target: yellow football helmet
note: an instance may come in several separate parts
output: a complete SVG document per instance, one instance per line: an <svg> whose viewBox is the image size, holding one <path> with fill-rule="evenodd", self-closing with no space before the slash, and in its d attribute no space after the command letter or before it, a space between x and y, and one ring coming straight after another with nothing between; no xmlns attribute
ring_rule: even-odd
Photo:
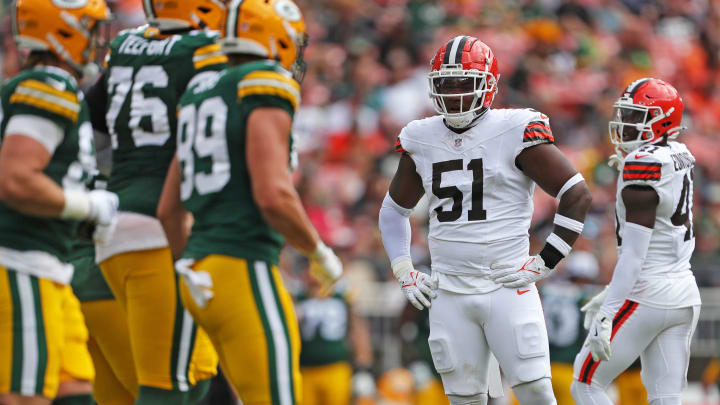
<svg viewBox="0 0 720 405"><path fill-rule="evenodd" d="M100 23L110 18L110 11L105 0L16 0L12 21L15 40L19 49L25 49L33 51L49 51L71 66L79 72L83 71L84 66L95 59L98 32Z"/></svg>
<svg viewBox="0 0 720 405"><path fill-rule="evenodd" d="M222 30L223 25L225 18L225 11L226 9L224 0L143 0L143 7L149 24L157 28L161 31L167 31L188 28L201 29Z"/></svg>
<svg viewBox="0 0 720 405"><path fill-rule="evenodd" d="M227 54L239 54L254 55L269 59L277 60L282 66L291 71L297 80L301 82L305 69L305 64L302 55L307 42L306 28L302 14L297 5L291 0L232 0L228 8L224 39L221 42L223 51Z"/></svg>

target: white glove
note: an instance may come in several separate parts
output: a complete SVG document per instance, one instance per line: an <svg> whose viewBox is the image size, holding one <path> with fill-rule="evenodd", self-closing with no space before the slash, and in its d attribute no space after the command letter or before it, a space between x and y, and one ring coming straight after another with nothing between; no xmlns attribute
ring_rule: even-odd
<svg viewBox="0 0 720 405"><path fill-rule="evenodd" d="M511 266L506 264L492 263L490 267L491 271L490 278L496 283L501 284L505 287L510 288L515 288L522 287L545 278L549 276L553 270L545 266L544 260L539 255L535 255L528 258L518 270L517 266Z"/></svg>
<svg viewBox="0 0 720 405"><path fill-rule="evenodd" d="M355 372L352 378L352 390L355 397L374 397L376 390L375 380L370 372L365 370Z"/></svg>
<svg viewBox="0 0 720 405"><path fill-rule="evenodd" d="M194 263L194 259L179 259L175 263L176 272L181 276L186 284L193 299L199 308L205 308L214 295L212 288L213 285L211 275L205 271L191 269Z"/></svg>
<svg viewBox="0 0 720 405"><path fill-rule="evenodd" d="M612 328L612 317L600 311L594 319L591 325L587 339L584 345L589 347L592 357L594 361L606 361L610 359L611 353L611 349L610 344Z"/></svg>
<svg viewBox="0 0 720 405"><path fill-rule="evenodd" d="M410 259L405 257L397 262L392 264L393 272L397 280L401 284L401 289L410 303L420 311L431 306L430 299L434 298L438 295L432 290L437 289L437 280L432 278L428 274L415 270Z"/></svg>
<svg viewBox="0 0 720 405"><path fill-rule="evenodd" d="M328 247L320 240L314 252L310 253L308 257L310 260L310 272L327 287L333 284L342 274L343 270L343 266L341 261L335 254L332 249Z"/></svg>
<svg viewBox="0 0 720 405"><path fill-rule="evenodd" d="M583 327L587 330L589 329L593 320L600 309L604 301L605 297L607 293L608 286L606 286L601 292L596 295L583 306L582 306L580 310L585 313L584 318Z"/></svg>
<svg viewBox="0 0 720 405"><path fill-rule="evenodd" d="M109 241L115 229L117 222L117 211L119 203L118 196L114 193L104 190L93 190L88 193L90 211L87 219L96 224L95 230L93 234L93 238L96 243L104 245Z"/></svg>

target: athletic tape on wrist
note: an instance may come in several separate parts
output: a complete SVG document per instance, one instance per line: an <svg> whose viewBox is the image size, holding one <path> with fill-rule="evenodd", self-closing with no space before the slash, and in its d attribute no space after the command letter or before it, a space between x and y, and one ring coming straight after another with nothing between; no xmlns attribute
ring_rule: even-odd
<svg viewBox="0 0 720 405"><path fill-rule="evenodd" d="M568 217L566 217L560 214L556 213L554 219L554 224L570 230L576 233L581 234L585 225L581 222Z"/></svg>
<svg viewBox="0 0 720 405"><path fill-rule="evenodd" d="M91 209L91 205L88 193L84 191L68 190L64 190L65 204L61 213L61 218L84 220L90 215Z"/></svg>
<svg viewBox="0 0 720 405"><path fill-rule="evenodd" d="M546 239L546 243L550 244L560 252L563 256L567 257L571 250L572 249L570 245L557 235L555 233L551 233Z"/></svg>
<svg viewBox="0 0 720 405"><path fill-rule="evenodd" d="M561 188L556 197L558 200L562 198L563 194L575 185L580 182L584 181L584 178L579 172L572 177L566 181L566 182Z"/></svg>
<svg viewBox="0 0 720 405"><path fill-rule="evenodd" d="M414 269L411 258L407 256L402 256L404 257L399 257L392 261L391 266L393 273L395 277L398 281L402 278L404 278Z"/></svg>

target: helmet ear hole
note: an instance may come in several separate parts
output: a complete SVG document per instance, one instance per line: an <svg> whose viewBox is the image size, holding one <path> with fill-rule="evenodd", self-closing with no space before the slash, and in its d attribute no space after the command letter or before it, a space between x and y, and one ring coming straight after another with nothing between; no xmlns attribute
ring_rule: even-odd
<svg viewBox="0 0 720 405"><path fill-rule="evenodd" d="M72 33L69 32L61 29L60 29L57 31L59 35L60 35L64 38L68 38L72 37Z"/></svg>
<svg viewBox="0 0 720 405"><path fill-rule="evenodd" d="M282 40L277 40L278 43L282 49L288 49L289 47L289 46L286 41Z"/></svg>
<svg viewBox="0 0 720 405"><path fill-rule="evenodd" d="M211 12L211 9L206 7L198 7L198 9L201 13L206 14Z"/></svg>

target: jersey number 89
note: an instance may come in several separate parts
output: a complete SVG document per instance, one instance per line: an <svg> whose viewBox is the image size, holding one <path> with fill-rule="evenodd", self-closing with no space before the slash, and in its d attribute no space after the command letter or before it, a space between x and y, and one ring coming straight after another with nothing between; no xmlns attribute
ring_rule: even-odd
<svg viewBox="0 0 720 405"><path fill-rule="evenodd" d="M194 188L200 196L219 191L230 181L230 164L226 137L225 132L228 108L221 97L217 96L204 100L197 109L194 104L184 106L180 111L178 117L178 147L177 151L179 162L181 166L181 199L184 201L191 197ZM210 158L211 172L195 171L196 159Z"/></svg>

